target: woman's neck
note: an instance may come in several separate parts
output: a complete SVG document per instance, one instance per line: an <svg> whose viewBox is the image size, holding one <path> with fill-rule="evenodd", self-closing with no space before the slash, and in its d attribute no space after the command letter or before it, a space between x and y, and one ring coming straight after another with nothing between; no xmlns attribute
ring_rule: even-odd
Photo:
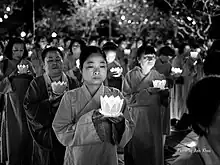
<svg viewBox="0 0 220 165"><path fill-rule="evenodd" d="M146 75L151 71L152 67L148 67L146 68L142 68L142 72L145 76Z"/></svg>
<svg viewBox="0 0 220 165"><path fill-rule="evenodd" d="M92 97L93 96L94 96L96 92L97 92L101 85L98 85L86 84L86 86Z"/></svg>
<svg viewBox="0 0 220 165"><path fill-rule="evenodd" d="M58 74L60 75L49 75L50 78L52 82L56 81L54 82L61 81L62 75L63 74Z"/></svg>

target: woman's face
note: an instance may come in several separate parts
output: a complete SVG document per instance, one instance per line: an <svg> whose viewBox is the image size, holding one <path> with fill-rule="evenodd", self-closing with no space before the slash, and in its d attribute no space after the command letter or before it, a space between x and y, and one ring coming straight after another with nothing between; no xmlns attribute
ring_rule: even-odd
<svg viewBox="0 0 220 165"><path fill-rule="evenodd" d="M46 55L46 57L44 61L44 66L46 73L50 76L58 76L62 74L63 68L63 61L61 56L59 52L57 51L49 51Z"/></svg>
<svg viewBox="0 0 220 165"><path fill-rule="evenodd" d="M145 54L147 55L142 55L140 59L139 60L140 66L141 64L142 69L145 69L147 67L148 68L152 67L151 68L155 65L156 59L156 58L155 54Z"/></svg>
<svg viewBox="0 0 220 165"><path fill-rule="evenodd" d="M106 59L108 63L111 63L115 60L116 56L116 52L114 51L107 51L106 54Z"/></svg>
<svg viewBox="0 0 220 165"><path fill-rule="evenodd" d="M88 59L84 62L82 72L83 79L86 84L93 85L100 85L106 79L107 73L107 64L104 58L98 53L93 53L95 54L91 54Z"/></svg>
<svg viewBox="0 0 220 165"><path fill-rule="evenodd" d="M76 43L73 43L72 48L73 56L74 54L75 59L79 59L81 52L80 44L78 42L74 42Z"/></svg>
<svg viewBox="0 0 220 165"><path fill-rule="evenodd" d="M18 61L21 59L24 53L24 44L20 43L15 43L12 48L12 59Z"/></svg>

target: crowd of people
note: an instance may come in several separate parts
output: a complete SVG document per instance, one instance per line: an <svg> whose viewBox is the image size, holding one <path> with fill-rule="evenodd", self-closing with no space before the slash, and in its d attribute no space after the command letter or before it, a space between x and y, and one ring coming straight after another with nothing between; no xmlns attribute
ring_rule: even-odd
<svg viewBox="0 0 220 165"><path fill-rule="evenodd" d="M217 40L211 45L194 41L186 42L177 42L170 40L153 42L138 38L132 41L123 36L116 41L105 38L90 38L87 42L80 38L69 38L63 39L53 38L50 42L46 37L41 37L32 45L19 38L12 38L5 44L0 44L0 130L1 143L0 148L1 164L6 165L108 165L164 165L164 149L166 137L172 131L180 131L192 128L200 137L197 147L201 150L205 147L214 152L208 153L198 152L176 160L174 165L196 164L211 165L220 164L218 141L220 133L218 123L218 112L220 101L217 94L220 72L218 65L220 56L219 41ZM111 96L118 97L124 100L119 116L106 116L101 113L101 96ZM153 82L166 80L163 87L156 87Z"/></svg>

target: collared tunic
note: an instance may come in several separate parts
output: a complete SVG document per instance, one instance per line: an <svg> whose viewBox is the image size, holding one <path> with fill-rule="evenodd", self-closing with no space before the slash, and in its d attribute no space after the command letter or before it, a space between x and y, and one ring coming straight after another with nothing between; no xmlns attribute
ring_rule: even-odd
<svg viewBox="0 0 220 165"><path fill-rule="evenodd" d="M93 97L91 96L85 84L81 87L70 91L65 94L61 101L60 105L53 122L53 128L58 139L66 148L64 165L117 165L117 146L105 141L100 140L100 138L97 132L94 124L92 118L94 111L101 107L100 102L100 97L105 95L110 96L119 96L123 98L119 91L113 88L109 88L102 85L100 87ZM125 127L123 135L119 145L123 147L130 139L132 135L134 128L134 124L129 112L125 109L124 113L125 119Z"/></svg>

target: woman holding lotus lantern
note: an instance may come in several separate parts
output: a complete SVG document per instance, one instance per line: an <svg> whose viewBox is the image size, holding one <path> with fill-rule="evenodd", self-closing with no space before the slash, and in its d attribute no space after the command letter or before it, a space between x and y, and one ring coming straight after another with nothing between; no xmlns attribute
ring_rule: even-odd
<svg viewBox="0 0 220 165"><path fill-rule="evenodd" d="M2 114L1 129L1 149L0 147L1 154L1 158L0 162L12 165L29 165L31 156L30 153L32 149L32 140L28 130L26 118L25 113L23 107L23 101L25 93L29 85L35 74L30 61L27 60L28 53L25 44L22 39L16 38L12 38L9 42L6 47L2 61L0 63L0 81L0 110Z"/></svg>
<svg viewBox="0 0 220 165"><path fill-rule="evenodd" d="M33 139L32 165L62 165L63 163L65 148L60 144L55 135L52 128L52 122L58 107L61 99L64 93L69 90L78 87L78 82L70 78L63 73L63 54L58 48L54 47L50 47L45 49L42 53L42 58L44 65L45 72L43 75L36 78L31 82L26 94L24 101L24 107L27 117L29 129Z"/></svg>
<svg viewBox="0 0 220 165"><path fill-rule="evenodd" d="M163 145L162 134L163 130L162 117L162 106L167 106L169 93L166 87L165 88L166 83L165 76L156 71L154 67L156 60L156 53L154 48L150 46L141 46L137 52L137 60L140 66L137 66L126 74L125 78L122 85L122 91L128 103L130 109L133 114L136 125L136 127L132 138L126 146L124 151L125 161L125 165L138 165L142 164L147 165L163 165Z"/></svg>
<svg viewBox="0 0 220 165"><path fill-rule="evenodd" d="M89 46L83 50L80 56L80 68L82 72L83 79L83 83L82 87L67 92L62 99L60 105L53 122L53 128L58 139L66 148L64 165L108 165L117 165L117 146L123 146L128 142L132 135L134 128L134 124L121 93L117 89L103 86L103 83L107 75L107 65L106 56L100 48L93 46Z"/></svg>

